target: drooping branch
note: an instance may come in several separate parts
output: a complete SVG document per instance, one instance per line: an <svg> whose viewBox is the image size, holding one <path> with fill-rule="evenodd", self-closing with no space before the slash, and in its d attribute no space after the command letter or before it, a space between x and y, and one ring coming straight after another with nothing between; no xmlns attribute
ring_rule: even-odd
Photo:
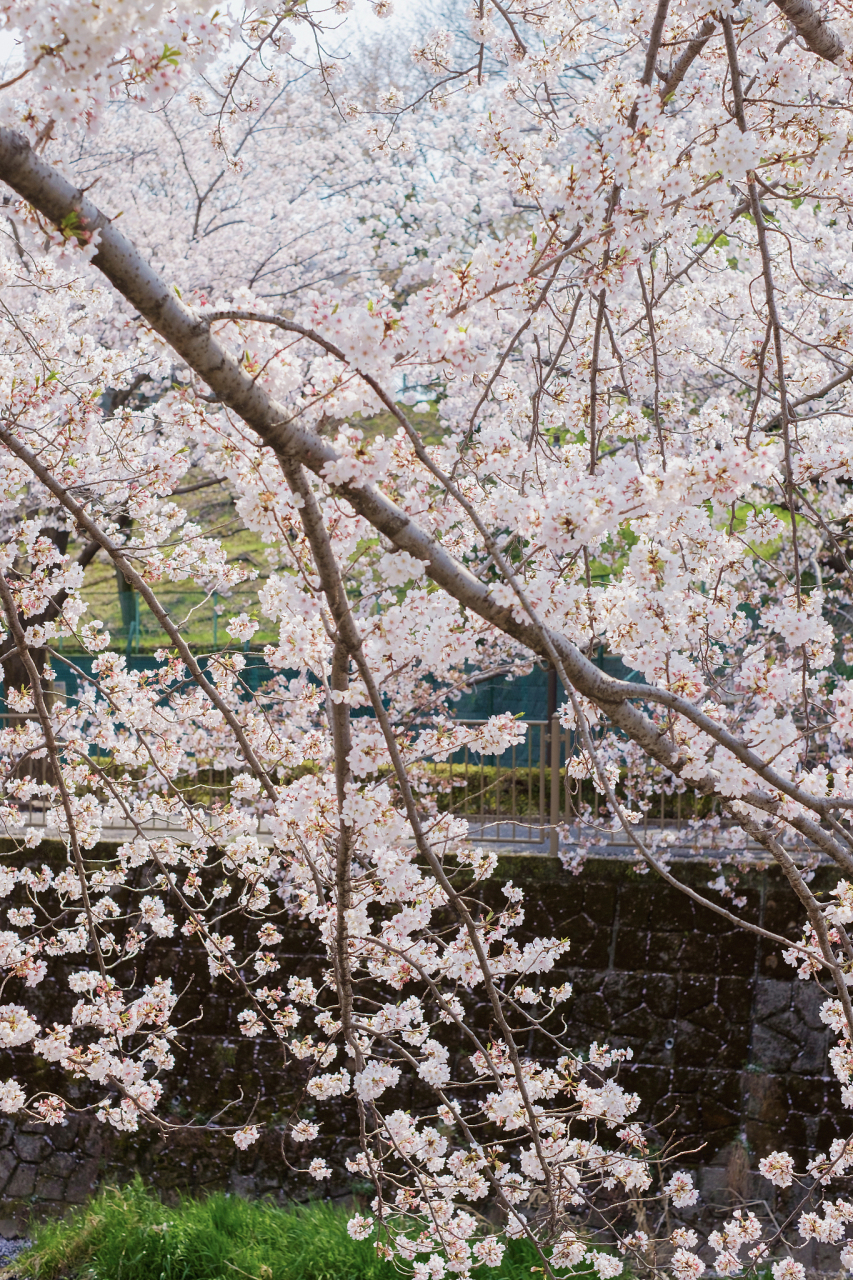
<svg viewBox="0 0 853 1280"><path fill-rule="evenodd" d="M7 428L0 427L0 441L27 464L36 476L59 500L98 544L104 549L127 580L140 594L178 651L196 683L220 712L237 740L248 765L272 800L278 798L275 787L259 760L236 716L200 667L194 655L148 584L138 573L121 549L96 523L85 509L64 489L38 460L35 455L18 441Z"/></svg>
<svg viewBox="0 0 853 1280"><path fill-rule="evenodd" d="M287 413L216 338L205 319L192 311L160 278L135 247L86 196L35 154L21 134L0 128L0 177L58 227L72 219L80 234L98 233L98 250L92 262L220 399L249 425L278 458L300 463L319 476L339 458L333 447L318 434L290 420ZM729 751L766 783L819 815L837 808L853 808L853 801L818 797L799 787L772 768L755 751L688 700L663 688L617 680L607 675L562 634L548 630L546 645L538 628L516 616L514 608L498 603L489 587L446 551L442 544L373 484L341 483L332 489L399 549L426 563L429 576L463 606L539 655L547 658L552 647L559 655L565 673L579 693L604 709L610 720L654 760L677 773L681 754L665 732L632 703L638 700L655 703L685 717ZM46 483L51 475L11 432L2 430L0 439ZM344 354L322 337L280 317L247 315L319 342L343 361ZM87 529L98 538L115 562L120 553L87 516ZM51 489L69 510L82 511L54 481ZM208 684L200 670L194 678ZM375 390L376 380L362 375ZM709 776L706 789L714 789Z"/></svg>
<svg viewBox="0 0 853 1280"><path fill-rule="evenodd" d="M5 577L0 572L0 599L8 627L30 680L32 698L44 737L45 744L67 824L69 841L83 903L90 943L102 977L106 977L104 961L98 937L96 923L89 896L86 875L70 796L64 779L52 722L45 702L38 672L29 651L14 599Z"/></svg>
<svg viewBox="0 0 853 1280"><path fill-rule="evenodd" d="M283 472L292 491L300 496L300 517L337 631L338 643L352 658L368 692L373 709L382 731L418 851L428 864L466 932L479 967L495 1021L505 1040L513 1067L517 1087L524 1104L538 1156L544 1171L550 1197L551 1191L551 1173L536 1125L532 1101L529 1097L520 1056L510 1027L505 1017L491 967L474 919L464 899L453 886L427 838L417 810L411 785L390 720L364 654L361 635L352 614L331 544L315 494L308 483L303 469L288 458L282 461Z"/></svg>

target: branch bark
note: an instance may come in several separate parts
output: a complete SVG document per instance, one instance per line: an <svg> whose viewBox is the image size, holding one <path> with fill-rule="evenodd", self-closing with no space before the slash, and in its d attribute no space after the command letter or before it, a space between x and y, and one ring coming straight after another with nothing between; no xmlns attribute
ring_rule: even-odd
<svg viewBox="0 0 853 1280"><path fill-rule="evenodd" d="M665 104L681 83L693 62L698 57L713 34L715 29L715 23L708 18L703 24L697 36L690 41L680 56L673 65L663 84L660 89L660 95L662 100Z"/></svg>
<svg viewBox="0 0 853 1280"><path fill-rule="evenodd" d="M846 51L840 37L809 0L773 0L777 6L792 25L808 48L820 57L833 63L838 61Z"/></svg>
<svg viewBox="0 0 853 1280"><path fill-rule="evenodd" d="M157 275L135 247L86 196L33 152L25 138L11 130L0 129L0 177L58 227L74 212L85 232L99 231L99 246L92 262L223 402L243 419L282 462L300 463L319 476L338 458L334 448L318 434L288 420L288 414L211 333L207 320L193 312ZM517 617L513 607L498 604L489 588L445 550L439 542L374 485L334 485L333 490L399 549L425 562L430 577L462 605L543 658L558 654L565 674L579 692L604 709L611 722L663 766L679 773L680 752L663 731L631 702L636 699L656 703L682 715L727 748L769 786L821 815L835 808L853 808L853 803L814 796L781 776L742 741L687 700L665 689L619 681L605 674L562 635ZM0 439L38 475L79 519L84 513L33 454L9 430L1 430ZM344 361L344 355L320 336L280 317L249 316L317 341ZM87 515L80 521L118 563L139 578L118 550ZM172 637L198 682L208 685L181 637ZM140 578L138 587L148 600L151 591ZM174 629L167 618L164 627L170 635ZM376 380L365 378L376 389Z"/></svg>

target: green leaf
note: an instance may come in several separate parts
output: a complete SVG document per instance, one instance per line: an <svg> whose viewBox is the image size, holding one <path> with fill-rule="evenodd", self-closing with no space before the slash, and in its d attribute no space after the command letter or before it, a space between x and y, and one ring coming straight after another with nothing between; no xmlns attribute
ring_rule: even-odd
<svg viewBox="0 0 853 1280"><path fill-rule="evenodd" d="M65 240L73 238L79 238L84 235L85 229L79 213L76 209L72 209L62 220L59 225L59 229Z"/></svg>

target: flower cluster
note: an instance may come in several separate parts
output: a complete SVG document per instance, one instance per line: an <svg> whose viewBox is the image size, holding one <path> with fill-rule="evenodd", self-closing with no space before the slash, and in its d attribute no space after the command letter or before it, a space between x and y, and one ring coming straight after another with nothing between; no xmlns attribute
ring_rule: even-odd
<svg viewBox="0 0 853 1280"><path fill-rule="evenodd" d="M232 1027L249 1041L273 1043L305 1089L285 1124L285 1151L318 1183L341 1174L318 1151L332 1106L352 1107L363 1139L345 1166L376 1189L349 1234L408 1264L419 1280L501 1264L506 1236L532 1238L552 1274L584 1263L608 1280L625 1264L695 1280L705 1268L691 1214L698 1194L689 1173L650 1158L639 1096L622 1078L631 1048L574 1042L567 937L522 937L524 893L498 880L489 824L500 826L500 766L523 759L544 803L545 757L526 752L531 726L506 713L466 721L458 700L480 682L550 664L564 689L565 864L577 872L595 844L628 840L642 870L663 873L676 840L721 855L709 905L739 912L738 861L756 849L782 869L806 918L801 935L774 940L803 981L820 981L842 1107L853 1108L853 884L819 900L808 885L818 856L851 873L853 788L851 315L847 216L852 192L850 20L833 0L821 21L806 0L789 17L748 1L737 14L639 1L581 9L565 0L479 5L467 35L403 33L394 84L357 59L289 52L308 12L287 4L226 15L187 3L25 3L0 4L19 51L0 101L33 146L0 128L5 237L0 240L0 599L6 715L0 728L4 998L0 1044L16 1061L0 1088L0 1111L61 1126L65 1101L27 1086L29 1052L75 1080L98 1119L125 1132L159 1118L180 1031L202 1007L143 962L181 938L216 982L239 993ZM846 1233L853 1207L831 1184L853 1165L842 1137L799 1173L789 1152L762 1153L758 1170L776 1194L802 1191L796 1238L785 1243L752 1211L740 1209L705 1241L719 1275L771 1260L775 1280L803 1280L795 1250L817 1240L853 1263ZM156 670L141 670L114 646L89 571L99 556L157 636ZM310 975L285 971L283 920L313 928L326 962ZM241 1151L261 1140L264 1123L233 1101L223 1126ZM58 961L55 1011L43 1026L26 1001ZM581 1219L592 1205L620 1237L620 1256ZM225 618L214 645L192 641L207 608ZM619 1199L644 1209L628 1232L608 1210ZM645 1205L663 1201L668 1235L652 1238ZM68 859L40 865L45 835L61 840ZM55 667L73 663L78 692L64 698ZM403 1105L411 1081L431 1099L420 1114ZM478 764L483 778L478 821L468 807ZM171 606L178 583L194 601L184 618Z"/></svg>

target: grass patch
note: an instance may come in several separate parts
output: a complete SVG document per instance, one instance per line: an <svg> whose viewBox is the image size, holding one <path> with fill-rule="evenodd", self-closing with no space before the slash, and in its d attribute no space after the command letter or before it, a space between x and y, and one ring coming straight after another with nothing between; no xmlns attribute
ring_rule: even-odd
<svg viewBox="0 0 853 1280"><path fill-rule="evenodd" d="M224 483L174 497L175 502L187 512L188 519L201 527L204 536L220 538L230 562L241 561L258 573L257 579L237 585L227 597L219 597L219 618L216 628L217 648L230 643L225 630L229 617L245 610L257 618L261 625L253 640L254 647L277 643L279 628L259 613L256 595L272 571L266 553L269 545L260 535L246 528L237 512L230 486ZM192 579L176 582L165 580L152 584L156 595L175 623L181 625L183 637L194 649L212 649L214 632L213 601ZM85 570L82 593L90 608L83 621L99 618L110 632L112 650L125 651L128 633L122 619L115 568L102 552ZM390 439L400 427L396 417L387 411L365 418L354 416L349 425L362 431L366 441L372 444L381 434ZM445 438L436 403L430 403L426 412L416 414L411 408L406 410L427 445L434 446ZM140 637L137 652L150 652L168 641L146 604L139 602ZM178 487L185 487L212 478L205 472L191 469ZM72 541L68 551L73 559L83 547L82 541ZM180 528L174 532L172 542L181 543Z"/></svg>
<svg viewBox="0 0 853 1280"><path fill-rule="evenodd" d="M201 1199L183 1198L176 1206L163 1205L138 1178L125 1189L104 1189L88 1206L71 1212L66 1218L33 1228L34 1247L19 1256L3 1274L33 1280L240 1280L393 1280L401 1274L392 1264L379 1260L371 1243L352 1241L345 1228L352 1211L320 1201L284 1208L265 1201L251 1201L220 1193ZM477 1267L472 1273L479 1280L531 1280L531 1269L542 1265L529 1242L510 1241L500 1268ZM594 1272L579 1270L574 1275L593 1278Z"/></svg>
<svg viewBox="0 0 853 1280"><path fill-rule="evenodd" d="M87 1207L72 1213L62 1221L47 1223L36 1229L33 1248L15 1261L15 1274L35 1280L57 1280L61 1277L89 1277L93 1280L240 1280L241 1275L257 1280L390 1280L392 1270L378 1259L369 1243L352 1241L345 1230L348 1214L321 1201L285 1210L266 1202L250 1202L233 1195L215 1194L203 1199L182 1199L176 1206L165 1206L137 1180L125 1189L106 1189Z"/></svg>

